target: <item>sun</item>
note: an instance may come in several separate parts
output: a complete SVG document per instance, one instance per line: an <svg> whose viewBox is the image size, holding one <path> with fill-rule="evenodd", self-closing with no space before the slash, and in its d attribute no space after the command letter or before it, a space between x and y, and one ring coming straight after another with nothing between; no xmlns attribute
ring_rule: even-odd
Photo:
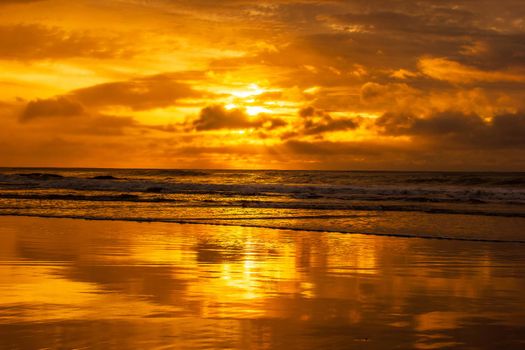
<svg viewBox="0 0 525 350"><path fill-rule="evenodd" d="M262 113L266 113L271 114L272 112L272 111L262 106L246 106L245 109L247 114L251 116L254 116Z"/></svg>
<svg viewBox="0 0 525 350"><path fill-rule="evenodd" d="M241 89L230 90L228 93L230 97L228 98L227 103L223 106L228 110L237 109L241 109L245 111L247 115L252 116L256 116L263 113L267 114L271 114L273 111L264 106L267 104L256 97L259 96L269 91L274 91L262 87L255 83L253 83Z"/></svg>
<svg viewBox="0 0 525 350"><path fill-rule="evenodd" d="M238 98L245 98L253 96L257 96L262 94L267 91L266 90L262 88L257 84L250 84L246 89L233 91L230 94Z"/></svg>

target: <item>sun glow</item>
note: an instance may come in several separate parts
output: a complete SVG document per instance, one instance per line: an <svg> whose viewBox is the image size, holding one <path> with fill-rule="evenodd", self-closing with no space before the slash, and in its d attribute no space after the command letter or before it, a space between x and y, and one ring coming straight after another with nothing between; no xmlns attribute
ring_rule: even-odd
<svg viewBox="0 0 525 350"><path fill-rule="evenodd" d="M263 105L271 105L273 101L267 102L261 101L256 97L268 92L277 90L271 89L263 88L256 84L251 84L241 90L231 90L226 93L230 95L223 107L227 110L240 109L245 111L248 116L256 116L263 113L268 114L274 113Z"/></svg>
<svg viewBox="0 0 525 350"><path fill-rule="evenodd" d="M229 103L224 106L226 110L230 110L239 108L240 107L236 104L232 103Z"/></svg>
<svg viewBox="0 0 525 350"><path fill-rule="evenodd" d="M231 92L231 96L232 95L238 98L245 98L253 96L257 96L262 94L267 91L256 84L250 84L246 90L240 90Z"/></svg>
<svg viewBox="0 0 525 350"><path fill-rule="evenodd" d="M246 113L251 116L254 116L263 113L272 113L272 111L264 107L260 106L248 106L244 109L246 109Z"/></svg>
<svg viewBox="0 0 525 350"><path fill-rule="evenodd" d="M247 1L173 1L105 0L103 6L92 0L76 0L73 6L62 6L65 0L0 0L0 161L3 166L188 167L326 168L359 169L400 168L503 169L522 171L525 82L520 36L522 11L507 11L516 0L503 0L490 7L490 16L472 2L449 0L450 11L416 4L408 9L398 1L388 7L400 16L385 19L380 6L363 6L352 1L272 0L256 6ZM396 27L387 21L443 18L434 24L431 32ZM476 18L452 33L449 28L462 12ZM495 55L503 47L509 55ZM234 132L245 128L246 134ZM409 45L411 50L397 49ZM508 148L509 156L501 156Z"/></svg>

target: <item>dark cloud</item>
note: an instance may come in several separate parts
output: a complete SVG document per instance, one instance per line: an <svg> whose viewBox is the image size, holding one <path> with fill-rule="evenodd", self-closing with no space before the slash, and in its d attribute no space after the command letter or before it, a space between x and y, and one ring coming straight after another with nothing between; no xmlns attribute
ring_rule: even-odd
<svg viewBox="0 0 525 350"><path fill-rule="evenodd" d="M351 130L358 128L360 125L360 118L355 117L353 118L333 118L330 114L323 110L317 109L311 106L309 106L299 110L298 114L301 118L299 127L292 132L289 132L281 136L285 139L295 137L315 135L316 136L326 133L331 132Z"/></svg>
<svg viewBox="0 0 525 350"><path fill-rule="evenodd" d="M305 118L313 117L314 116L319 113L314 107L310 106L300 109L298 113L300 117Z"/></svg>
<svg viewBox="0 0 525 350"><path fill-rule="evenodd" d="M21 112L19 112L18 120L23 123L35 122L38 129L52 135L107 135L125 135L127 130L132 130L140 133L144 133L153 130L169 132L182 131L182 125L148 125L137 122L134 118L127 116L120 116L103 114L86 109L82 104L75 99L68 96L58 96L58 97L47 99L38 99L27 103ZM17 108L11 104L5 104L5 107L0 101L0 111L5 109L10 115L14 114ZM74 121L69 119L74 118Z"/></svg>
<svg viewBox="0 0 525 350"><path fill-rule="evenodd" d="M345 118L346 119L341 118L337 119L327 118L322 121L318 123L310 123L306 124L305 135L315 135L328 132L343 131L356 129L360 125L355 119Z"/></svg>
<svg viewBox="0 0 525 350"><path fill-rule="evenodd" d="M468 11L449 8L438 8L429 13L419 14L412 14L390 11L392 12L382 11L363 13L350 13L334 16L335 21L344 26L342 29L366 32L387 32L390 34L397 31L402 32L407 32L415 36L428 34L448 36L452 36L465 35L479 32L474 25L475 16Z"/></svg>
<svg viewBox="0 0 525 350"><path fill-rule="evenodd" d="M379 99L382 99L385 95L391 91L392 87L387 86L383 85L373 82L367 82L361 87L360 94L361 99L365 102L371 102L373 103Z"/></svg>
<svg viewBox="0 0 525 350"><path fill-rule="evenodd" d="M376 121L376 125L384 134L396 136L404 135L416 137L439 145L444 148L452 147L485 149L490 148L506 148L525 149L525 113L496 115L488 121L477 115L470 114L466 115L458 112L442 112L426 117L420 117L410 114L404 114L386 113Z"/></svg>
<svg viewBox="0 0 525 350"><path fill-rule="evenodd" d="M69 119L65 119L79 114L69 114L63 109L64 115L59 116L55 114L52 115L61 118L48 118L52 116L48 115L46 119L41 119L42 115L38 113L38 117L41 122L37 123L35 119L34 124L24 125L24 132L35 131L49 135L64 136L111 136L142 135L147 133L151 130L156 130L172 132L176 130L164 130L170 128L162 128L162 126L154 126L143 124L128 116L121 116L98 114L84 114L80 117L74 118L74 120ZM33 121L34 120L20 120L23 122ZM59 108L64 108L61 104ZM180 127L177 131L181 131ZM56 105L51 108L56 108ZM53 111L57 113L60 111Z"/></svg>
<svg viewBox="0 0 525 350"><path fill-rule="evenodd" d="M290 140L277 147L276 151L289 157L290 161L301 166L316 169L344 169L353 170L357 169L426 170L480 170L521 171L525 165L522 149L502 149L452 148L445 145L438 147L434 144L407 142L332 142L319 140L311 141Z"/></svg>
<svg viewBox="0 0 525 350"><path fill-rule="evenodd" d="M67 97L61 96L56 98L46 99L39 99L29 102L20 116L20 121L25 122L38 118L55 117L70 117L82 115L85 113L85 109L83 105L77 101L71 99Z"/></svg>
<svg viewBox="0 0 525 350"><path fill-rule="evenodd" d="M338 27L340 31L345 32L358 43L362 44L360 37L367 37L370 44L375 46L387 56L393 56L394 62L400 57L438 56L456 60L464 64L471 64L479 68L490 69L519 65L523 66L525 51L525 36L522 19L525 14L525 3L513 1L503 1L496 4L490 1L448 1L439 3L430 1L414 2L409 5L402 4L396 1L392 2L377 1L371 3L368 9L325 17L327 22Z"/></svg>
<svg viewBox="0 0 525 350"><path fill-rule="evenodd" d="M97 114L100 108L113 106L126 107L133 110L144 110L171 106L176 104L179 99L203 96L200 92L193 90L189 85L178 81L169 74L163 74L126 81L101 84L73 91L67 94L48 99L40 99L29 102L21 116L20 121L28 121L40 117L64 117L84 114L88 110L93 114Z"/></svg>
<svg viewBox="0 0 525 350"><path fill-rule="evenodd" d="M23 123L35 122L38 130L43 131L50 135L120 135L124 135L126 129L147 130L149 126L140 124L131 117L123 116L117 116L91 113L86 110L84 106L77 101L64 96L60 96L55 98L30 101L19 116L19 121ZM36 123L37 121L41 121L41 123Z"/></svg>
<svg viewBox="0 0 525 350"><path fill-rule="evenodd" d="M125 55L129 57L132 53L129 49L124 49L124 45L116 38L111 38L94 36L84 32L68 32L56 27L52 27L36 24L21 24L17 25L0 25L0 59L28 60L49 59L55 59L75 57L109 58L120 57Z"/></svg>
<svg viewBox="0 0 525 350"><path fill-rule="evenodd" d="M296 27L294 31L286 27L291 38L282 43L275 41L275 50L263 50L256 55L237 58L222 59L213 63L213 67L232 70L244 65L260 65L270 67L286 67L289 74L279 82L285 86L355 86L362 81L364 74L356 74L351 68L355 63L364 66L369 79L384 83L392 81L391 73L400 69L417 71L420 57L437 57L457 62L465 66L488 71L525 66L525 26L522 19L525 15L525 3L517 1L503 1L497 4L490 1L378 1L332 1L322 7L314 2L310 4L298 3L282 4L273 9L278 25L286 26L292 24ZM420 84L432 88L432 77L420 75L412 78ZM292 22L283 23L285 18ZM295 17L289 14L295 12Z"/></svg>
<svg viewBox="0 0 525 350"><path fill-rule="evenodd" d="M166 107L173 105L180 99L186 98L203 97L202 93L195 90L187 84L177 80L178 76L173 77L169 74L161 74L127 81L107 83L73 91L70 95L89 107L121 106L128 107L134 110L143 110Z"/></svg>
<svg viewBox="0 0 525 350"><path fill-rule="evenodd" d="M280 127L285 126L286 122L280 119L270 117L266 115L262 115L251 117L246 114L244 110L238 109L227 110L221 105L213 105L202 109L197 119L192 122L193 128L198 131L228 129L236 129L257 128L274 129Z"/></svg>
<svg viewBox="0 0 525 350"><path fill-rule="evenodd" d="M275 145L233 144L195 144L170 147L169 155L175 158L190 155L194 158L196 154L201 159L207 159L213 162L225 158L235 160L243 159L252 162L265 161L270 157L275 163L289 168L328 169L379 169L404 170L408 169L433 170L462 170L473 169L484 170L496 168L509 171L522 169L525 164L522 151L492 149L488 150L468 149L457 149L425 144L416 144L412 141L401 142L393 141L355 141L299 140L293 139Z"/></svg>
<svg viewBox="0 0 525 350"><path fill-rule="evenodd" d="M252 127L258 127L262 125L260 121L251 121L247 115L240 109L226 110L222 105L215 105L204 108L200 113L198 119L193 122L194 128L199 131L205 130L224 129L240 129Z"/></svg>
<svg viewBox="0 0 525 350"><path fill-rule="evenodd" d="M382 128L383 132L389 135L422 135L420 136L463 134L467 132L472 131L484 125L483 121L479 116L471 115L465 115L457 113L439 113L426 118L421 118L409 113L400 114L392 113L387 113L376 120L376 126Z"/></svg>
<svg viewBox="0 0 525 350"><path fill-rule="evenodd" d="M263 125L267 130L271 130L276 129L287 126L288 124L285 120L278 118L266 118Z"/></svg>
<svg viewBox="0 0 525 350"><path fill-rule="evenodd" d="M360 157L367 156L380 156L389 149L383 145L377 143L355 142L343 142L321 141L310 141L290 140L283 143L283 147L295 154L303 156L313 156L314 158L325 157L338 157L343 155Z"/></svg>

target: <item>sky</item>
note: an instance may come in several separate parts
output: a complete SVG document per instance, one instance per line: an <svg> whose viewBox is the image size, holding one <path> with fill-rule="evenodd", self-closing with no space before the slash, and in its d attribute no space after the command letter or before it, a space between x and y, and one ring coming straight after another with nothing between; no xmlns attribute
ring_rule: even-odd
<svg viewBox="0 0 525 350"><path fill-rule="evenodd" d="M271 1L217 0L0 0L0 166L67 167L192 168L372 170L525 171L525 2L521 0L275 0Z"/></svg>

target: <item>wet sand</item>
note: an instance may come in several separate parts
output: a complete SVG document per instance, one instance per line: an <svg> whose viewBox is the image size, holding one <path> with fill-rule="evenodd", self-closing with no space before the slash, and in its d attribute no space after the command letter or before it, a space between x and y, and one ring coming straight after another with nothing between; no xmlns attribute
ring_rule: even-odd
<svg viewBox="0 0 525 350"><path fill-rule="evenodd" d="M13 217L0 217L0 349L74 348L117 349L421 349L524 349L525 343L525 244L452 241L295 231L240 227Z"/></svg>

